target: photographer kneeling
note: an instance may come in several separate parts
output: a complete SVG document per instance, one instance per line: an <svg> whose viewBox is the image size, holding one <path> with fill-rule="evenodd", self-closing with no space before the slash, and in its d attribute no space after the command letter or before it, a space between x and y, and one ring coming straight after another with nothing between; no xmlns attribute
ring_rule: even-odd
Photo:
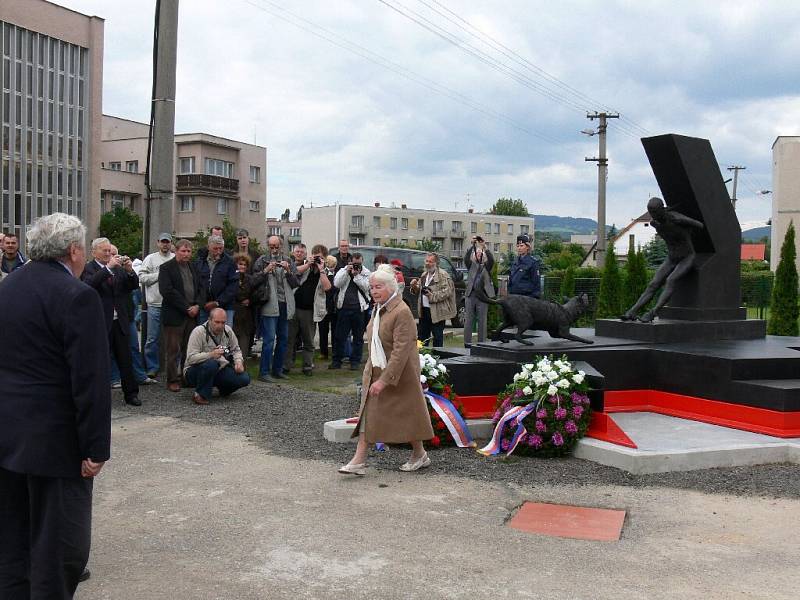
<svg viewBox="0 0 800 600"><path fill-rule="evenodd" d="M222 398L228 396L240 388L249 385L251 377L245 372L243 356L237 339L231 328L225 324L227 316L225 310L217 308L212 310L206 323L195 328L189 337L184 372L184 377L189 384L195 386L195 392L192 399L197 404L206 405L212 394L213 387L217 387Z"/></svg>

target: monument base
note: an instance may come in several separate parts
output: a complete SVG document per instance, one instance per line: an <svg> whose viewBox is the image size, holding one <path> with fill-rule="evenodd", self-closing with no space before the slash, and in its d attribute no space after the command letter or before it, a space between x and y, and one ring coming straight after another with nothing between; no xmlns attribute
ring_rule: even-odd
<svg viewBox="0 0 800 600"><path fill-rule="evenodd" d="M659 318L649 324L636 321L624 321L617 319L598 319L595 324L595 331L597 336L655 343L705 342L715 340L741 340L765 338L766 332L766 321L753 319L747 320L723 320L701 321L674 320Z"/></svg>

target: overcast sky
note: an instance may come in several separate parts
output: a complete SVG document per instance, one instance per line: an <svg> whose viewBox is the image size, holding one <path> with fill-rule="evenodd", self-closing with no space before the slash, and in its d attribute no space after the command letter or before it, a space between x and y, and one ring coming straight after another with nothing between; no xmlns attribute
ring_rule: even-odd
<svg viewBox="0 0 800 600"><path fill-rule="evenodd" d="M585 117L587 110L617 110L623 118L609 121L608 222L621 226L642 213L649 195L660 195L639 137L674 132L709 139L726 179L730 164L748 167L740 174L737 209L743 225L769 218L771 197L756 192L771 188L771 146L778 135L800 135L800 109L797 62L800 51L800 3L782 1L720 2L571 2L495 0L182 0L180 13L176 132L206 132L267 146L268 216L305 204L394 202L422 208L487 210L498 197L522 198L532 213L596 218L597 166L583 158L597 156L597 138L579 133L595 125ZM105 18L104 113L142 121L148 121L154 0L57 0L61 5Z"/></svg>

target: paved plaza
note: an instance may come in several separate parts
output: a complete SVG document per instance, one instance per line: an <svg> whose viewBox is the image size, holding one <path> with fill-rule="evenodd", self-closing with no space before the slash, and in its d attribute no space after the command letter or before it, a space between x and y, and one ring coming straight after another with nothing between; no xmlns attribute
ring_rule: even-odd
<svg viewBox="0 0 800 600"><path fill-rule="evenodd" d="M573 458L550 461L526 459L498 461L453 448L432 452L433 466L425 472L408 474L397 471L407 451L394 448L375 458L365 478L344 477L334 470L353 448L323 440L321 422L351 407L352 400L281 386L256 384L231 398L200 409L183 397L152 387L143 389L143 410L122 407L115 393L113 456L96 483L91 579L79 587L79 600L99 599L438 598L795 598L799 584L800 542L796 534L800 513L796 464L638 476ZM627 510L620 541L596 542L531 535L504 525L524 501ZM311 423L302 423L303 405Z"/></svg>

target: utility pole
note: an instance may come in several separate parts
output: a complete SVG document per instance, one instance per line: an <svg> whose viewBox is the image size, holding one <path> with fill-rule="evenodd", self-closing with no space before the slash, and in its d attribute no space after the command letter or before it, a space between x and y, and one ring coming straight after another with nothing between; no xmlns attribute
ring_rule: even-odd
<svg viewBox="0 0 800 600"><path fill-rule="evenodd" d="M585 161L598 162L598 222L596 247L596 264L601 267L604 263L606 248L606 226L605 222L606 212L606 190L607 168L606 143L607 119L619 118L619 113L594 112L586 115L590 120L599 119L599 125L597 131L582 131L588 135L599 135L599 157L593 158L586 157Z"/></svg>
<svg viewBox="0 0 800 600"><path fill-rule="evenodd" d="M747 167L735 165L727 168L728 171L733 171L733 183L731 200L734 212L736 208L737 194L738 172L741 170L745 170Z"/></svg>
<svg viewBox="0 0 800 600"><path fill-rule="evenodd" d="M148 194L146 210L144 240L146 245L145 254L151 251L155 246L159 233L163 232L172 233L174 229L174 134L177 46L178 14L179 0L157 0L156 11L156 38L154 52L154 79L151 120L152 130L152 151L148 167Z"/></svg>

